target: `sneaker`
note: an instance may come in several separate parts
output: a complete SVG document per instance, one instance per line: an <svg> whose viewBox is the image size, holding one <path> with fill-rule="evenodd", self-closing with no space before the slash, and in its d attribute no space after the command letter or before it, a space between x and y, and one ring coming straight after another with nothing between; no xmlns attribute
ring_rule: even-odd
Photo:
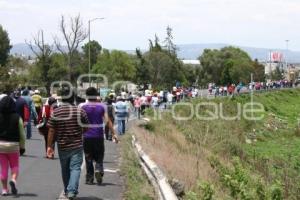
<svg viewBox="0 0 300 200"><path fill-rule="evenodd" d="M77 196L73 193L69 193L68 192L67 197L69 200L74 200L76 197Z"/></svg>
<svg viewBox="0 0 300 200"><path fill-rule="evenodd" d="M94 184L94 180L93 176L89 175L86 175L86 182L84 182L88 185L93 185Z"/></svg>
<svg viewBox="0 0 300 200"><path fill-rule="evenodd" d="M101 185L103 180L103 174L104 176L103 172L97 171L95 173L95 177L98 185Z"/></svg>
<svg viewBox="0 0 300 200"><path fill-rule="evenodd" d="M18 193L18 190L17 190L15 181L12 180L10 181L9 182L11 189L12 194L15 195Z"/></svg>
<svg viewBox="0 0 300 200"><path fill-rule="evenodd" d="M85 184L89 185L93 185L94 184L93 180L86 180Z"/></svg>
<svg viewBox="0 0 300 200"><path fill-rule="evenodd" d="M2 190L1 196L2 195L3 196L7 196L8 195L8 191L6 190Z"/></svg>

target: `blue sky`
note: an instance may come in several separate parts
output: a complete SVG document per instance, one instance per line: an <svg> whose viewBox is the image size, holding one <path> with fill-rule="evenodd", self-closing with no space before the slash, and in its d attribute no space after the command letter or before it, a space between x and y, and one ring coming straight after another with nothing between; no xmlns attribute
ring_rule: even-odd
<svg viewBox="0 0 300 200"><path fill-rule="evenodd" d="M126 50L138 47L143 49L148 47L148 39L153 38L156 33L162 41L165 36L165 30L168 25L172 26L175 43L179 44L200 43L228 43L234 45L286 49L286 39L290 40L288 49L300 50L300 22L300 0L294 0L147 0L53 0L49 1L35 0L0 0L0 24L6 29L13 44L22 43L26 40L31 40L38 30L43 29L47 41L52 44L54 35L61 36L59 32L59 23L62 14L67 17L76 16L79 12L87 29L88 20L97 17L105 17L105 19L92 22L91 27L91 39L97 40L105 48Z"/></svg>

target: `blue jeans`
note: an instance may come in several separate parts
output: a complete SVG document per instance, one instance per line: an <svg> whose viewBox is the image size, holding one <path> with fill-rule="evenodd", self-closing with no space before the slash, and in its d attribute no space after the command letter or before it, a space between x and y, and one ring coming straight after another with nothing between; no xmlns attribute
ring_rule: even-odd
<svg viewBox="0 0 300 200"><path fill-rule="evenodd" d="M119 135L125 134L125 118L123 119L124 118L119 118L118 120L117 118L118 126L118 131Z"/></svg>
<svg viewBox="0 0 300 200"><path fill-rule="evenodd" d="M83 151L82 147L77 149L67 150L62 150L58 149L58 151L61 167L62 176L64 187L64 192L67 194L78 194L78 190L79 182L81 171L81 167L83 160Z"/></svg>
<svg viewBox="0 0 300 200"><path fill-rule="evenodd" d="M32 118L30 115L28 122L26 126L26 138L29 139L32 137L31 122Z"/></svg>

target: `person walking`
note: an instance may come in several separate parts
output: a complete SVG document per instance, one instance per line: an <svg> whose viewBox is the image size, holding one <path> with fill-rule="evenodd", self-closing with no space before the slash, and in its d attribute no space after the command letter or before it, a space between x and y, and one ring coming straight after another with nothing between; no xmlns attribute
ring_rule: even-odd
<svg viewBox="0 0 300 200"><path fill-rule="evenodd" d="M84 138L83 142L85 158L86 166L86 184L91 185L94 183L94 175L98 185L102 184L102 180L104 175L104 169L103 162L105 149L104 142L104 130L103 125L107 123L109 128L111 131L113 140L117 141L117 139L112 123L108 117L106 105L97 101L97 96L99 96L96 88L90 86L86 91L86 96L88 101L79 105L79 107L83 109L86 113L88 117L89 123L89 128L84 134ZM94 165L94 160L95 162L95 168Z"/></svg>
<svg viewBox="0 0 300 200"><path fill-rule="evenodd" d="M140 119L141 109L141 96L142 95L138 94L135 99L134 102L135 113L138 118L139 119Z"/></svg>
<svg viewBox="0 0 300 200"><path fill-rule="evenodd" d="M114 102L113 97L109 97L107 100L107 111L108 117L112 124L113 125L114 125L115 119L115 112L113 102ZM112 134L108 124L106 124L105 129L105 135L106 139L112 141Z"/></svg>
<svg viewBox="0 0 300 200"><path fill-rule="evenodd" d="M34 93L34 95L30 98L32 98L36 113L38 114L36 115L40 115L41 114L41 110L43 106L42 97L41 98L39 90L35 90Z"/></svg>
<svg viewBox="0 0 300 200"><path fill-rule="evenodd" d="M58 147L58 152L60 163L65 196L71 200L75 198L78 193L79 182L81 171L81 167L83 160L83 141L82 137L84 130L83 125L89 123L87 116L84 110L77 108L74 104L74 94L70 88L63 88L61 91L62 98L62 102L59 107L54 110L47 124L49 129L48 134L48 139L47 156L52 157L54 153L53 145L54 141L54 138L56 138Z"/></svg>
<svg viewBox="0 0 300 200"><path fill-rule="evenodd" d="M147 102L148 104L147 99L147 98L144 94L141 98L140 96L141 106L141 115L144 115L145 114L145 110L147 107Z"/></svg>
<svg viewBox="0 0 300 200"><path fill-rule="evenodd" d="M118 134L121 135L125 134L125 121L127 117L128 110L127 108L127 104L125 103L125 99L124 99L121 97L117 97L117 103L115 105L115 109L116 117L118 124Z"/></svg>
<svg viewBox="0 0 300 200"><path fill-rule="evenodd" d="M159 106L159 100L156 93L155 93L152 98L151 101L152 108L157 109Z"/></svg>
<svg viewBox="0 0 300 200"><path fill-rule="evenodd" d="M27 139L31 139L32 135L31 124L31 120L34 119L34 121L37 121L37 115L34 105L33 101L29 94L29 90L27 89L26 88L23 92L21 97L25 100L29 109L29 114L30 112L28 122L26 128L26 137Z"/></svg>
<svg viewBox="0 0 300 200"><path fill-rule="evenodd" d="M29 109L29 108L26 102L21 96L21 91L17 90L12 94L12 96L16 103L16 111L19 115L23 121L23 124L25 128L29 120L29 114L30 116Z"/></svg>
<svg viewBox="0 0 300 200"><path fill-rule="evenodd" d="M40 134L44 137L45 147L46 158L54 159L54 151L51 157L49 157L47 156L48 138L48 133L49 129L47 125L47 121L48 122L50 117L54 110L54 109L58 107L57 104L57 100L53 97L49 97L46 102L43 106L42 108L41 115L39 115L39 120L38 118L39 125L38 123L37 128ZM53 143L53 147L52 145L53 151L55 148L55 143Z"/></svg>
<svg viewBox="0 0 300 200"><path fill-rule="evenodd" d="M19 172L19 159L20 153L22 156L25 151L25 135L23 126L23 122L19 115L17 114L15 101L9 96L4 96L0 102L0 157L1 173L2 191L2 195L4 196L8 195L8 170L10 166L11 172L11 179L9 182L11 189L12 194L16 195L18 192L16 185Z"/></svg>

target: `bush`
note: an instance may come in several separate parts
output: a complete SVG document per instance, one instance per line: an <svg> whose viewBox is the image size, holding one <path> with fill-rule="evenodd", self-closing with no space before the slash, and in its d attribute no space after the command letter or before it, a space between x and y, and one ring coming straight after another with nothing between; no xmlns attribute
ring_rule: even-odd
<svg viewBox="0 0 300 200"><path fill-rule="evenodd" d="M213 185L206 182L203 182L199 184L199 186L201 190L202 195L201 196L201 200L211 200L213 199L214 191Z"/></svg>

